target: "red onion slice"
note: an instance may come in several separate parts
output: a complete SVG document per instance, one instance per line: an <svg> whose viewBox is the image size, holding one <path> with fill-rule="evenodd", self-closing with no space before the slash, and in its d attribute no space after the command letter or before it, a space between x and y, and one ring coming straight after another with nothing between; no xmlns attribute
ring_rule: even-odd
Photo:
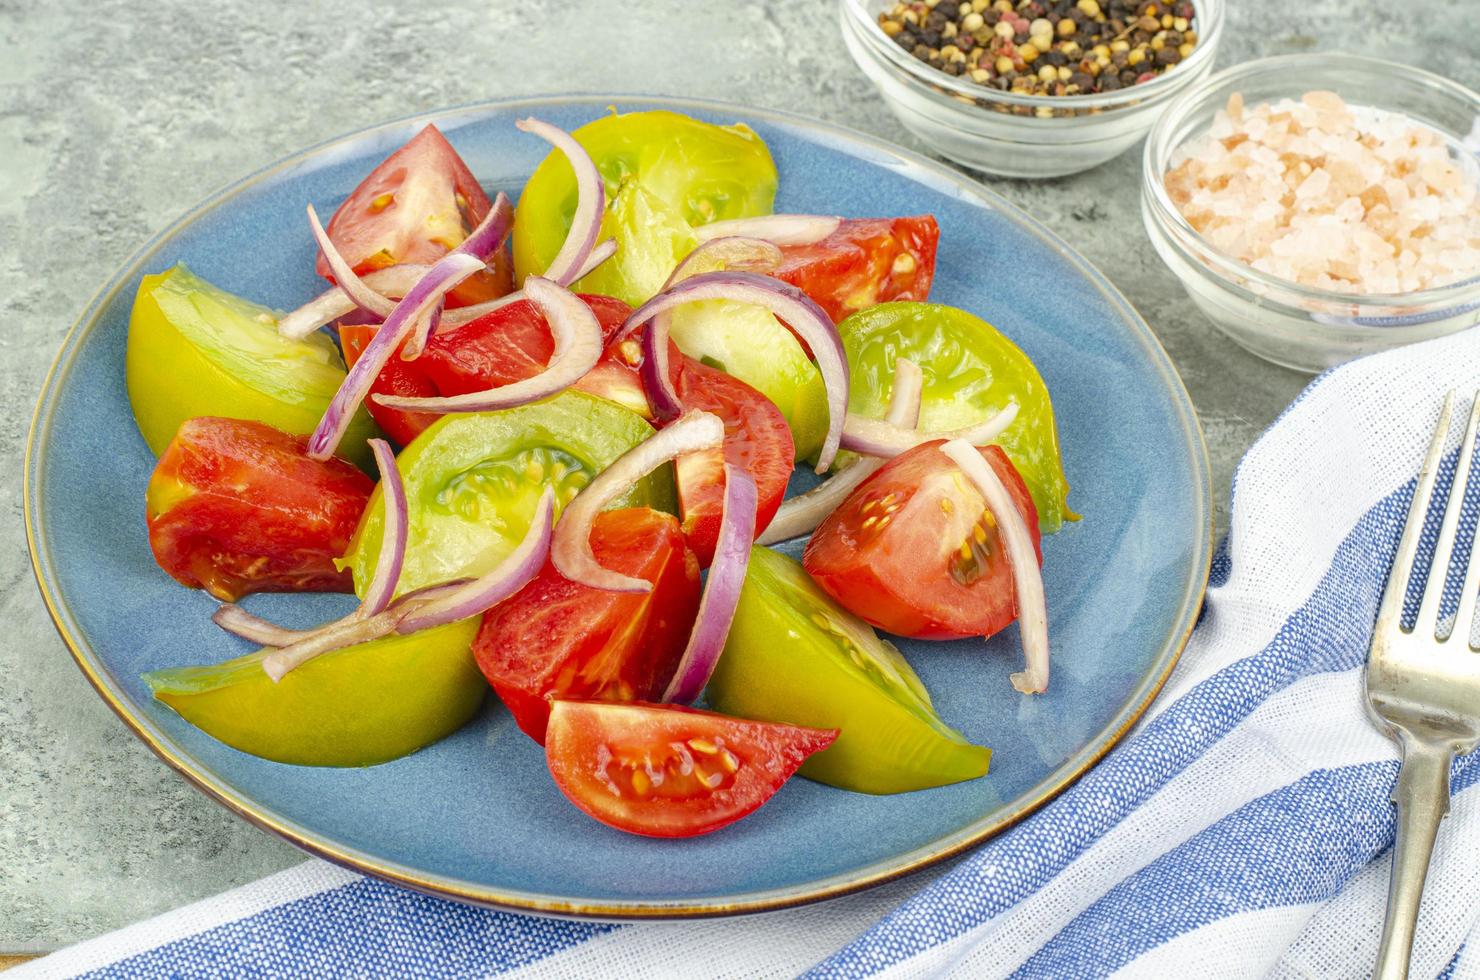
<svg viewBox="0 0 1480 980"><path fill-rule="evenodd" d="M389 635L406 612L405 607L396 607L367 618L348 617L311 633L308 637L278 649L265 656L261 662L264 671L275 682L297 667L322 654Z"/></svg>
<svg viewBox="0 0 1480 980"><path fill-rule="evenodd" d="M1013 574L1026 670L1011 674L1012 687L1022 693L1041 693L1047 690L1049 678L1049 649L1044 585L1031 535L1025 520L1015 505L1008 490L991 466L984 460L976 447L963 439L953 439L942 446L940 450L956 463L982 494L1001 532Z"/></svg>
<svg viewBox="0 0 1480 980"><path fill-rule="evenodd" d="M567 236L555 258L544 272L544 276L564 286L576 280L578 271L586 261L595 245L605 211L605 186L601 174L587 151L568 133L552 125L531 117L517 121L515 125L522 131L541 137L563 153L574 171L578 195L577 204Z"/></svg>
<svg viewBox="0 0 1480 980"><path fill-rule="evenodd" d="M999 436L1015 419L1019 409L1017 403L1011 403L987 419L969 426L950 430L924 431L894 425L885 420L872 419L852 414L847 415L842 443L843 448L871 456L889 458L899 455L925 442L958 439L977 446L988 444Z"/></svg>
<svg viewBox="0 0 1480 980"><path fill-rule="evenodd" d="M384 512L382 542L370 583L366 588L358 615L362 617L372 616L381 612L390 604L400 578L407 546L409 518L405 485L394 454L388 443L380 439L370 439L369 443L379 472Z"/></svg>
<svg viewBox="0 0 1480 980"><path fill-rule="evenodd" d="M319 248L331 270L338 286L355 305L381 318L388 316L395 307L395 303L368 286L352 268L329 237L321 223L312 204L308 204L306 209L310 225Z"/></svg>
<svg viewBox="0 0 1480 980"><path fill-rule="evenodd" d="M278 322L279 334L290 339L299 339L361 307L337 284L302 306L284 315ZM378 314L383 318L394 306L394 299L402 297L431 267L424 264L409 263L390 266L358 277L360 284L384 298L387 312ZM506 195L500 193L479 229L491 229L489 218L497 218L501 211L505 213L502 231L485 231L485 235L494 242L490 248L485 240L475 239L478 229L457 249L487 260L502 243L511 226L512 214ZM467 322L481 314L468 315L476 306L444 314L444 325L450 315L456 318L455 323ZM608 258L615 249L614 245L601 259Z"/></svg>
<svg viewBox="0 0 1480 980"><path fill-rule="evenodd" d="M697 614L686 648L662 701L689 704L700 696L723 651L738 604L754 536L757 502L757 490L754 482L743 469L726 464L724 468L725 490L721 523L713 561L708 572Z"/></svg>
<svg viewBox="0 0 1480 980"><path fill-rule="evenodd" d="M776 271L782 260L781 250L773 244L757 238L726 236L701 243L673 269L663 288L667 290L681 282L703 273L732 269L767 274ZM682 413L683 407L672 385L669 370L670 345L665 341L671 330L671 310L666 310L655 317L656 326L647 331L643 339L643 355L639 375L655 417L661 420L671 419ZM620 334L634 329L641 321L628 320ZM665 339L661 344L656 340L659 336Z"/></svg>
<svg viewBox="0 0 1480 980"><path fill-rule="evenodd" d="M518 592L539 572L549 554L554 520L554 490L547 486L537 504L534 519L518 546L495 568L450 592L417 602L395 628L398 633L406 634L479 615Z"/></svg>
<svg viewBox="0 0 1480 980"><path fill-rule="evenodd" d="M251 613L234 603L222 603L211 616L213 622L227 632L260 645L277 647L286 646L313 635L319 629L298 629L286 628Z"/></svg>
<svg viewBox="0 0 1480 980"><path fill-rule="evenodd" d="M715 415L699 410L686 414L625 453L599 474L566 506L555 528L551 549L551 560L559 572L569 580L595 588L619 592L649 592L652 583L607 569L598 562L590 547L589 535L596 516L631 485L656 468L682 454L718 448L723 445L724 429L722 421Z"/></svg>
<svg viewBox="0 0 1480 980"><path fill-rule="evenodd" d="M538 375L485 391L438 397L412 397L377 394L372 396L379 405L403 411L447 413L499 410L542 400L560 392L581 378L595 366L602 352L602 332L599 320L587 305L573 293L547 279L531 276L525 282L527 298L544 314L553 335L554 349L546 368Z"/></svg>
<svg viewBox="0 0 1480 980"><path fill-rule="evenodd" d="M697 227L693 232L701 242L726 236L743 236L765 240L777 245L798 246L812 244L828 237L839 227L842 219L836 216L793 214L775 214L770 215L719 221Z"/></svg>
<svg viewBox="0 0 1480 980"><path fill-rule="evenodd" d="M770 524L758 539L759 544L770 544L809 534L849 496L865 480L885 464L885 459L864 456L858 459L850 466L803 494L784 501ZM923 373L911 360L900 357L896 361L886 421L903 428L912 428L918 423L923 382Z"/></svg>
<svg viewBox="0 0 1480 980"><path fill-rule="evenodd" d="M484 268L484 260L463 253L451 252L438 261L407 293L383 323L347 375L308 442L308 453L311 458L323 460L333 455L355 411L360 405L374 380L419 317L425 314L449 291L474 273Z"/></svg>
<svg viewBox="0 0 1480 980"><path fill-rule="evenodd" d="M448 333L489 313L526 299L524 291L520 289L490 301L445 312L439 328L433 333ZM576 281L593 271L616 253L617 245L614 239L607 239L595 247L586 261L572 279Z"/></svg>
<svg viewBox="0 0 1480 980"><path fill-rule="evenodd" d="M279 334L290 339L302 339L322 327L359 308L339 286L333 286L306 304L284 315L277 323ZM402 297L431 267L424 264L403 264L377 270L359 278L362 283L394 304L394 299Z"/></svg>
<svg viewBox="0 0 1480 980"><path fill-rule="evenodd" d="M703 241L678 263L663 286L665 290L697 274L728 269L732 269L769 275L779 267L783 259L781 249L771 242L759 238L730 235Z"/></svg>
<svg viewBox="0 0 1480 980"><path fill-rule="evenodd" d="M659 315L684 304L704 300L722 299L761 305L783 320L806 342L813 352L827 392L830 426L820 454L816 472L823 473L830 467L841 443L848 399L850 370L839 334L826 313L802 291L789 284L773 278L744 271L723 271L697 274L660 293L630 315L623 328L623 333L651 320L644 338L645 352L643 377L656 411L661 412L679 402L666 374L658 374L653 352L666 352L668 336L666 320Z"/></svg>

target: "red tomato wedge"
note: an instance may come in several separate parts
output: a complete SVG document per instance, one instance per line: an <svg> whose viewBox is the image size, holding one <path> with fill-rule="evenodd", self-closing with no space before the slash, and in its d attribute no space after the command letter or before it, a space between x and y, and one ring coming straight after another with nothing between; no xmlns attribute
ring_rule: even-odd
<svg viewBox="0 0 1480 980"><path fill-rule="evenodd" d="M785 418L770 400L743 381L682 354L670 340L669 376L684 407L712 412L725 422L724 450L680 456L675 465L684 532L702 567L710 566L720 527L724 494L723 471L724 462L744 468L758 486L756 535L767 527L782 503L794 463L794 443ZM643 360L640 329L609 345L599 363L576 387L628 406L651 420L653 415L638 374Z"/></svg>
<svg viewBox="0 0 1480 980"><path fill-rule="evenodd" d="M489 313L463 326L435 335L415 363L423 369L442 395L453 395L486 390L535 376L545 369L553 353L554 343L548 324L535 306L527 300L521 300ZM601 326L603 346L609 341L631 312L631 308L620 300L600 295L580 295L582 299L596 316Z"/></svg>
<svg viewBox="0 0 1480 980"><path fill-rule="evenodd" d="M338 457L322 462L307 457L306 440L256 421L198 417L183 423L153 472L146 495L149 542L159 566L184 586L204 589L222 601L233 601L250 592L317 591L351 591L351 575L337 570L333 561L345 552L374 487L370 477Z"/></svg>
<svg viewBox="0 0 1480 980"><path fill-rule="evenodd" d="M434 125L429 125L383 161L359 185L333 215L325 231L355 272L362 274L401 263L433 263L461 243L490 210L491 201L462 159ZM506 249L500 249L490 260L491 269L471 277L449 294L449 306L467 305L496 298L512 289L512 264ZM322 254L315 263L318 273L333 282L332 274Z"/></svg>
<svg viewBox="0 0 1480 980"><path fill-rule="evenodd" d="M413 397L432 397L441 393L425 372L420 361L403 361L398 354L393 354L371 385L370 392ZM407 412L382 406L372 398L366 397L365 406L378 426L398 444L405 446L440 417L436 414ZM338 334L347 367L353 367L379 328L379 324L340 324Z"/></svg>
<svg viewBox="0 0 1480 980"><path fill-rule="evenodd" d="M775 275L803 290L826 311L836 324L858 310L889 301L924 301L928 296L933 277L940 229L932 215L910 217L865 219L845 219L830 236L811 245L782 247L783 261Z"/></svg>
<svg viewBox="0 0 1480 980"><path fill-rule="evenodd" d="M995 521L975 487L939 449L938 441L921 445L893 459L863 483L814 532L804 552L803 565L816 582L846 608L877 627L897 635L934 639L993 635L1018 617L1012 573ZM1004 483L1029 527L1041 563L1036 509L1020 475L999 447L989 446L980 451Z"/></svg>
<svg viewBox="0 0 1480 980"><path fill-rule="evenodd" d="M724 463L743 468L757 484L756 535L767 527L781 505L793 468L795 453L791 431L783 415L769 399L739 379L684 356L678 376L677 393L685 408L711 411L725 423L724 450L689 454L677 458L675 465L684 533L703 567L711 564L721 523L724 494Z"/></svg>
<svg viewBox="0 0 1480 980"><path fill-rule="evenodd" d="M553 353L553 339L545 320L531 302L519 300L458 328L432 337L420 357L410 363L393 354L372 385L371 392L421 397L458 394L485 390L534 376L543 370ZM439 418L437 414L408 412L382 407L371 397L365 403L378 426L403 447ZM583 295L583 299L597 315L606 341L620 326L631 309L619 300L599 295ZM347 365L352 367L378 329L378 324L339 324L339 335ZM606 397L599 385L581 382L575 387ZM633 373L633 383L641 386Z"/></svg>
<svg viewBox="0 0 1480 980"><path fill-rule="evenodd" d="M590 537L592 549L603 566L653 582L650 593L617 593L574 583L563 577L550 562L520 591L488 612L473 647L478 665L521 729L536 741L544 742L551 698L569 698L608 701L655 700L663 695L686 645L700 597L699 568L673 517L643 507L601 513L595 520Z"/></svg>
<svg viewBox="0 0 1480 980"><path fill-rule="evenodd" d="M560 700L553 705L546 743L547 764L558 787L577 807L604 824L629 833L664 838L688 837L712 832L751 813L771 798L807 757L831 745L838 731L745 720L673 705L603 703Z"/></svg>

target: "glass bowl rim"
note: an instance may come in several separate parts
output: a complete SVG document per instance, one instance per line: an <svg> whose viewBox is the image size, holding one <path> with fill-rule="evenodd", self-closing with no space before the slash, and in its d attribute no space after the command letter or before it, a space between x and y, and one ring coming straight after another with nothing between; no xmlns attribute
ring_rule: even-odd
<svg viewBox="0 0 1480 980"><path fill-rule="evenodd" d="M1113 92L1057 96L1019 95L990 88L968 81L964 82L905 53L866 14L864 8L868 0L838 0L844 19L851 25L856 37L896 70L932 88L947 90L950 94L968 97L972 103L983 101L1036 108L1045 106L1077 109L1098 108L1116 109L1140 105L1176 94L1199 65L1212 61L1224 24L1224 0L1189 0L1194 6L1194 19L1205 18L1206 29L1197 27L1199 38L1192 54L1185 60L1177 63L1175 70L1163 72L1150 81ZM1054 122L1073 117L1044 118L1031 115L1021 117L1039 122Z"/></svg>

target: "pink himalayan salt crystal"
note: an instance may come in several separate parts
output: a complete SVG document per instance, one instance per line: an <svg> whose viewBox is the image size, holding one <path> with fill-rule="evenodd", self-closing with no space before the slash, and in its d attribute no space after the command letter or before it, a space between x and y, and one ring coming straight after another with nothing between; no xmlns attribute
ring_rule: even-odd
<svg viewBox="0 0 1480 980"><path fill-rule="evenodd" d="M1261 271L1299 284L1351 294L1404 293L1480 277L1480 183L1474 162L1455 158L1441 134L1398 113L1347 105L1335 92L1311 91L1299 99L1247 106L1236 92L1203 135L1178 150L1165 177L1166 190L1187 221L1217 249Z"/></svg>

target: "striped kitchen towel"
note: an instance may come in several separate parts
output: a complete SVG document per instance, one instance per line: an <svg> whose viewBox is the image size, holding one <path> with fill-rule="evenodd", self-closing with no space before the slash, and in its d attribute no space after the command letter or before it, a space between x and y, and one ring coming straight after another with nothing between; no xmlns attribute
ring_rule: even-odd
<svg viewBox="0 0 1480 980"><path fill-rule="evenodd" d="M1380 926L1394 823L1389 797L1397 767L1395 748L1363 715L1361 670L1377 603L1443 391L1480 386L1480 329L1345 365L1317 379L1245 456L1234 479L1230 535L1216 558L1205 614L1168 687L1132 736L1058 800L950 868L817 906L736 920L625 925L568 922L474 909L431 899L314 861L207 901L34 961L13 976L466 976L511 973L527 977L862 977L1361 977L1369 974ZM1454 805L1436 847L1413 965L1414 977L1480 977L1480 791L1480 762L1464 757L1453 770Z"/></svg>

